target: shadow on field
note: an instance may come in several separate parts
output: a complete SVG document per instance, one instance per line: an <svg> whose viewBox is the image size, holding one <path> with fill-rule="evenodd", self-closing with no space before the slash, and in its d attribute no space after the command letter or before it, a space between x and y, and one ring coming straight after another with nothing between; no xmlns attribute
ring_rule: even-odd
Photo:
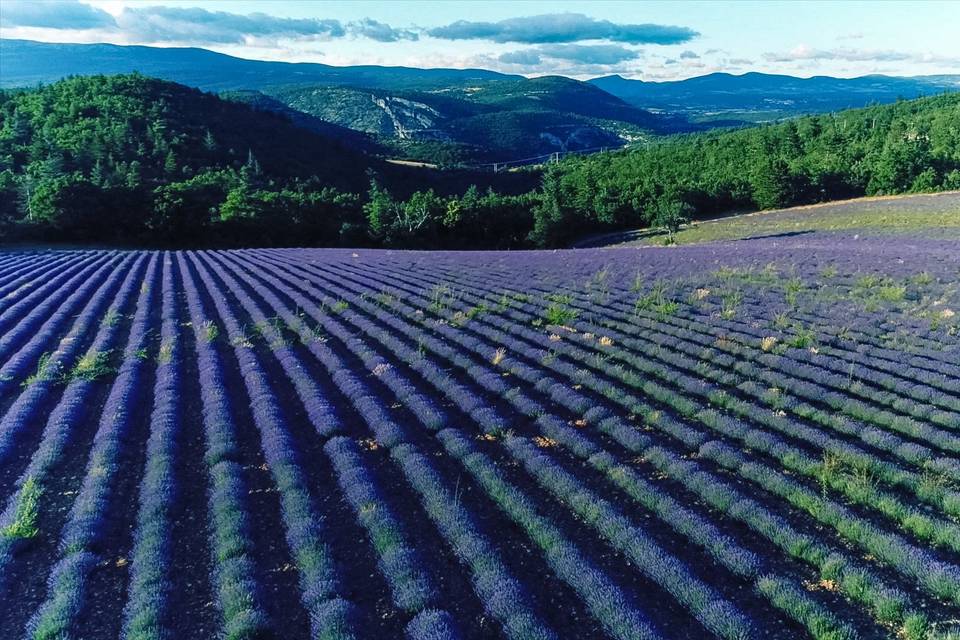
<svg viewBox="0 0 960 640"><path fill-rule="evenodd" d="M784 238L814 234L816 230L810 229L806 230L786 232L751 236L742 238L737 238L730 241L737 242L748 241L761 239Z"/></svg>

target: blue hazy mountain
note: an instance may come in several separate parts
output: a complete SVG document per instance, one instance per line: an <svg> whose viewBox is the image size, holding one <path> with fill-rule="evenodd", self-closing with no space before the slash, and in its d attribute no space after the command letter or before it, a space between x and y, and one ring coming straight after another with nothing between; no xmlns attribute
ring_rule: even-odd
<svg viewBox="0 0 960 640"><path fill-rule="evenodd" d="M283 113L298 124L365 150L380 148L383 154L446 163L501 161L561 151L614 147L664 134L721 126L737 126L888 102L960 89L960 76L895 77L878 75L847 79L820 76L807 78L757 73L738 75L719 73L674 82L647 82L610 75L584 82L562 77L528 78L479 69L429 69L377 66L345 66L248 60L197 48L168 48L98 44L66 44L0 39L0 87L27 87L80 75L139 73L239 99L261 109Z"/></svg>
<svg viewBox="0 0 960 640"><path fill-rule="evenodd" d="M753 72L740 75L717 73L678 81L654 82L626 79L618 75L595 78L590 83L640 108L686 115L695 120L765 121L802 114L834 111L931 95L960 89L960 75L901 77L871 75L846 79L824 76L806 78Z"/></svg>
<svg viewBox="0 0 960 640"><path fill-rule="evenodd" d="M48 43L0 38L0 86L8 88L50 83L70 75L117 74L135 72L210 91L234 89L257 89L267 86L287 84L323 84L405 89L436 86L448 83L483 82L495 79L522 78L480 69L424 69L403 67L365 66L340 67L316 63L291 63L243 59L199 48L175 48L102 44L78 44Z"/></svg>
<svg viewBox="0 0 960 640"><path fill-rule="evenodd" d="M372 136L352 140L359 144L387 144L389 155L448 163L509 160L557 152L621 146L631 141L684 129L685 123L641 110L590 84L563 77L529 78L476 69L427 69L373 66L338 67L321 64L248 60L196 48L166 48L96 44L62 44L0 39L1 81L3 87L25 87L54 82L66 76L105 75L134 72L221 94L266 110L284 113L298 124L342 140L351 139L340 129L323 130L322 121Z"/></svg>

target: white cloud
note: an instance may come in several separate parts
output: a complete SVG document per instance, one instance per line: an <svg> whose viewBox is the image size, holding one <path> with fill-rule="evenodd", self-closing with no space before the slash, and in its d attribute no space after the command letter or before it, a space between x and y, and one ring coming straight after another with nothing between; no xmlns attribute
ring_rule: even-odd
<svg viewBox="0 0 960 640"><path fill-rule="evenodd" d="M557 13L532 16L516 17L494 22L460 20L448 25L432 28L426 31L431 37L452 40L468 40L477 39L503 43L545 44L550 43L570 43L588 40L596 40L632 44L676 44L686 42L698 36L699 32L686 27L655 24L637 24L615 23L608 20L599 20L580 13Z"/></svg>
<svg viewBox="0 0 960 640"><path fill-rule="evenodd" d="M72 0L49 0L42 2L22 0L4 0L0 14L0 24L9 27L19 27L57 29L84 29L107 28L116 26L114 19L109 13L98 8Z"/></svg>
<svg viewBox="0 0 960 640"><path fill-rule="evenodd" d="M384 23L368 18L357 21L348 23L347 28L350 33L356 36L362 36L380 42L395 42L401 40L419 40L419 35L417 31L410 29L398 29Z"/></svg>
<svg viewBox="0 0 960 640"><path fill-rule="evenodd" d="M805 44L801 44L786 52L768 52L763 55L764 60L771 62L828 61L863 62L904 62L927 63L960 63L960 57L943 56L930 53L921 53L901 51L889 49L884 50L844 48L818 49Z"/></svg>
<svg viewBox="0 0 960 640"><path fill-rule="evenodd" d="M499 56L498 60L506 63L533 66L539 66L544 59L553 59L588 65L611 65L639 58L642 51L612 44L585 45L577 44L548 44L529 49L507 52Z"/></svg>
<svg viewBox="0 0 960 640"><path fill-rule="evenodd" d="M326 18L286 18L263 13L241 14L210 10L200 7L122 5L106 4L110 11L74 0L50 0L44 1L4 0L0 20L5 36L58 31L69 33L71 41L90 41L92 31L105 40L147 44L190 44L202 46L241 44L258 45L275 45L279 40L326 41L347 36L365 38L384 43L419 39L418 30L395 28L388 24L369 18L343 23L339 20Z"/></svg>

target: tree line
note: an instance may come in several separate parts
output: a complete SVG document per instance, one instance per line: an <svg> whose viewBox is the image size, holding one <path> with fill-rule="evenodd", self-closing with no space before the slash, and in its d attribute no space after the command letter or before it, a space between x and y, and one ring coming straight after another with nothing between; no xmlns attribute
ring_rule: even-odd
<svg viewBox="0 0 960 640"><path fill-rule="evenodd" d="M867 108L799 118L775 125L681 136L642 149L571 159L546 173L541 190L541 206L536 212L532 240L543 246L558 246L590 232L656 225L670 228L688 216L700 217L739 210L770 209L852 197L960 189L960 94L949 94Z"/></svg>
<svg viewBox="0 0 960 640"><path fill-rule="evenodd" d="M544 169L491 176L391 166L328 138L300 129L282 117L172 83L131 75L70 78L46 87L0 93L0 239L112 243L222 246L251 245L375 246L423 248L507 248L563 246L586 234L649 226L671 231L690 218L737 210L768 209L855 196L960 189L960 95L952 94L797 119L775 125L671 137L642 148L568 159Z"/></svg>

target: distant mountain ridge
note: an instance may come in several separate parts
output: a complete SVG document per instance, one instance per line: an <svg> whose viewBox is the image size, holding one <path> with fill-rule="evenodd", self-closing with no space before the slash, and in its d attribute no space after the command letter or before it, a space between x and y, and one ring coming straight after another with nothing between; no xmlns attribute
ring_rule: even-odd
<svg viewBox="0 0 960 640"><path fill-rule="evenodd" d="M618 147L629 141L647 138L653 132L662 132L673 125L670 119L635 108L591 85L566 78L553 76L540 78L494 80L479 86L455 86L436 91L394 91L366 88L292 85L263 91L292 109L341 126L370 134L381 140L402 141L410 152L417 142L442 143L468 152L475 158L496 159L599 147Z"/></svg>
<svg viewBox="0 0 960 640"><path fill-rule="evenodd" d="M299 125L371 151L379 145L383 154L449 164L510 160L555 152L617 146L655 134L676 132L684 124L638 109L592 85L564 77L531 78L475 69L424 69L370 66L337 67L311 63L290 63L247 60L201 49L83 44L60 44L0 39L0 87L20 87L53 82L66 76L128 73L134 72L221 94L264 110L282 113ZM367 134L374 139L346 135L344 128Z"/></svg>
<svg viewBox="0 0 960 640"><path fill-rule="evenodd" d="M615 147L665 134L776 121L804 114L828 112L959 90L960 75L904 78L878 75L847 79L822 76L807 78L758 73L716 73L679 81L647 82L609 75L584 82L559 76L529 78L480 69L426 69L366 65L341 67L314 63L288 63L244 59L197 48L166 48L101 44L66 44L0 39L0 88L27 87L75 75L138 73L222 94L260 109L281 113L297 125L338 140L351 147L384 156L451 165L512 161L551 153Z"/></svg>
<svg viewBox="0 0 960 640"><path fill-rule="evenodd" d="M480 83L496 79L523 78L481 69L427 69L371 65L340 67L316 63L293 63L243 59L199 48L176 48L103 44L80 44L46 43L24 40L0 39L0 88L33 86L39 83L47 84L71 75L118 74L135 72L210 91L219 91L235 89L260 89L264 87L287 84L324 84L396 89L430 88L467 82Z"/></svg>
<svg viewBox="0 0 960 640"><path fill-rule="evenodd" d="M960 89L960 75L902 77L875 75L847 78L820 76L805 78L783 75L751 72L740 75L717 73L677 81L655 82L628 79L615 75L590 79L589 83L640 108L686 114L693 119L743 119L747 121L774 119L807 113L816 113L862 107L874 103L889 103L901 98L910 99Z"/></svg>

